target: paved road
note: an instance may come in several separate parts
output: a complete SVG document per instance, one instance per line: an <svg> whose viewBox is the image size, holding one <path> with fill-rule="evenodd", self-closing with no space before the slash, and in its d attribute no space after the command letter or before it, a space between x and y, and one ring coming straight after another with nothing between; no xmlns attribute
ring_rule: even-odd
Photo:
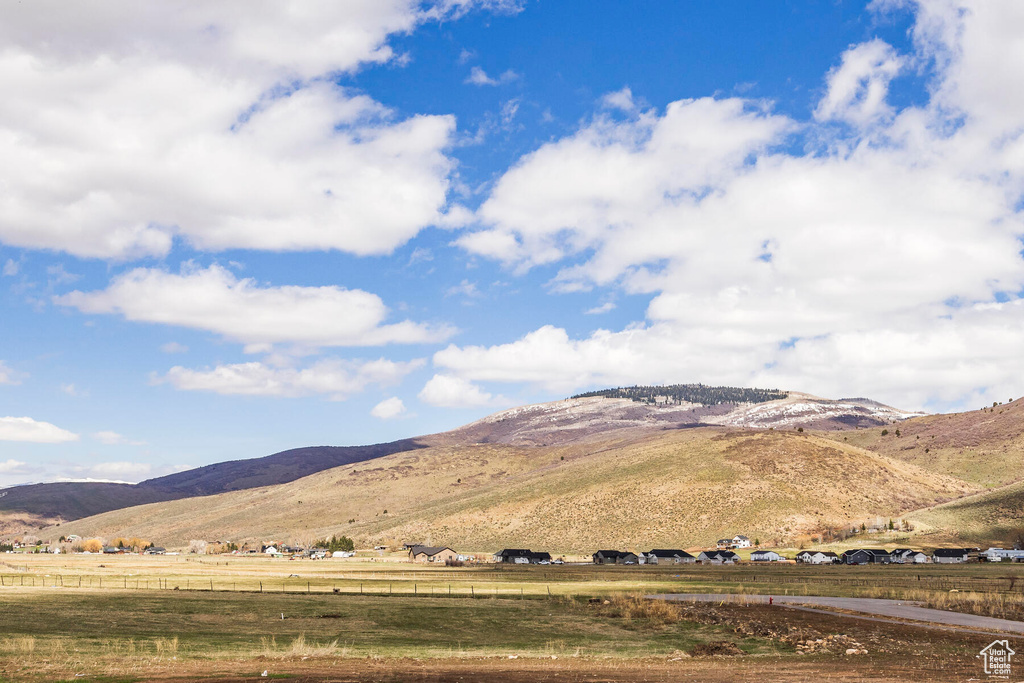
<svg viewBox="0 0 1024 683"><path fill-rule="evenodd" d="M807 606L846 610L904 620L910 620L967 629L979 629L987 631L1000 631L1024 634L1024 622L975 615L920 607L918 603L886 599L825 597L817 596L772 596L775 604L783 606ZM651 598L678 601L717 602L732 600L768 604L768 595L678 594L659 594L647 596Z"/></svg>

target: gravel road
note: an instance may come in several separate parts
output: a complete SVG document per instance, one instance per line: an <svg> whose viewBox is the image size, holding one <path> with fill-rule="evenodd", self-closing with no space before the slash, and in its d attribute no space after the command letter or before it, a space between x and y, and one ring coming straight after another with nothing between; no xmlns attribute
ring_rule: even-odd
<svg viewBox="0 0 1024 683"><path fill-rule="evenodd" d="M845 610L903 620L910 620L940 625L989 631L998 631L1024 634L1024 622L921 607L914 602L885 599L808 596L771 596L775 604L782 606L806 606ZM705 602L738 601L768 604L770 596L764 595L687 594L659 594L647 596L651 598L678 601Z"/></svg>

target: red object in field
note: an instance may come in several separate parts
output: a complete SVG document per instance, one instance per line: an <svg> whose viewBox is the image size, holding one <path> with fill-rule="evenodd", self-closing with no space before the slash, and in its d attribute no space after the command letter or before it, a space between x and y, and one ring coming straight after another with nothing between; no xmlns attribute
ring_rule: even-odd
<svg viewBox="0 0 1024 683"><path fill-rule="evenodd" d="M769 605L771 606L773 603L773 598L771 595L769 598Z"/></svg>

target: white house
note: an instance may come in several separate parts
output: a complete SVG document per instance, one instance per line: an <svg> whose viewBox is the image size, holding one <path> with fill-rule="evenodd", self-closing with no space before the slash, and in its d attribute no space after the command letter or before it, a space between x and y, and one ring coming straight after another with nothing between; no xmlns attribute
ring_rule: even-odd
<svg viewBox="0 0 1024 683"><path fill-rule="evenodd" d="M750 560L756 562L776 562L785 559L777 552L770 550L756 550L751 553Z"/></svg>
<svg viewBox="0 0 1024 683"><path fill-rule="evenodd" d="M746 548L751 547L751 542L749 538L743 535L737 535L733 537L732 542L734 548Z"/></svg>
<svg viewBox="0 0 1024 683"><path fill-rule="evenodd" d="M991 548L981 553L981 557L987 561L993 562L1004 561L1024 561L1024 550L1018 550L998 548Z"/></svg>
<svg viewBox="0 0 1024 683"><path fill-rule="evenodd" d="M813 551L805 550L797 554L795 558L797 562L813 564L815 565L840 563L840 558L836 553L828 551Z"/></svg>

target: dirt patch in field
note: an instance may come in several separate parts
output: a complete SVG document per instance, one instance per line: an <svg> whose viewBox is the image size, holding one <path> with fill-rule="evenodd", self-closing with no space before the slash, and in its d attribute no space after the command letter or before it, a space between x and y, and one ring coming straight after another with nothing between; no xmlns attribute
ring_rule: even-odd
<svg viewBox="0 0 1024 683"><path fill-rule="evenodd" d="M284 678L295 683L352 683L370 681L385 683L611 683L675 683L684 679L715 682L756 680L768 683L798 683L825 680L847 683L866 681L949 681L980 672L962 667L923 666L914 660L892 661L848 660L840 667L831 659L705 657L674 660L517 660L497 659L429 660L398 659L384 660L340 660L329 662L300 662L277 664L266 670L259 662L241 661L234 663L233 673L218 673L208 669L200 671L202 680L220 683L246 683ZM152 672L140 681L194 681L187 671L178 671ZM199 669L193 675L200 677Z"/></svg>

